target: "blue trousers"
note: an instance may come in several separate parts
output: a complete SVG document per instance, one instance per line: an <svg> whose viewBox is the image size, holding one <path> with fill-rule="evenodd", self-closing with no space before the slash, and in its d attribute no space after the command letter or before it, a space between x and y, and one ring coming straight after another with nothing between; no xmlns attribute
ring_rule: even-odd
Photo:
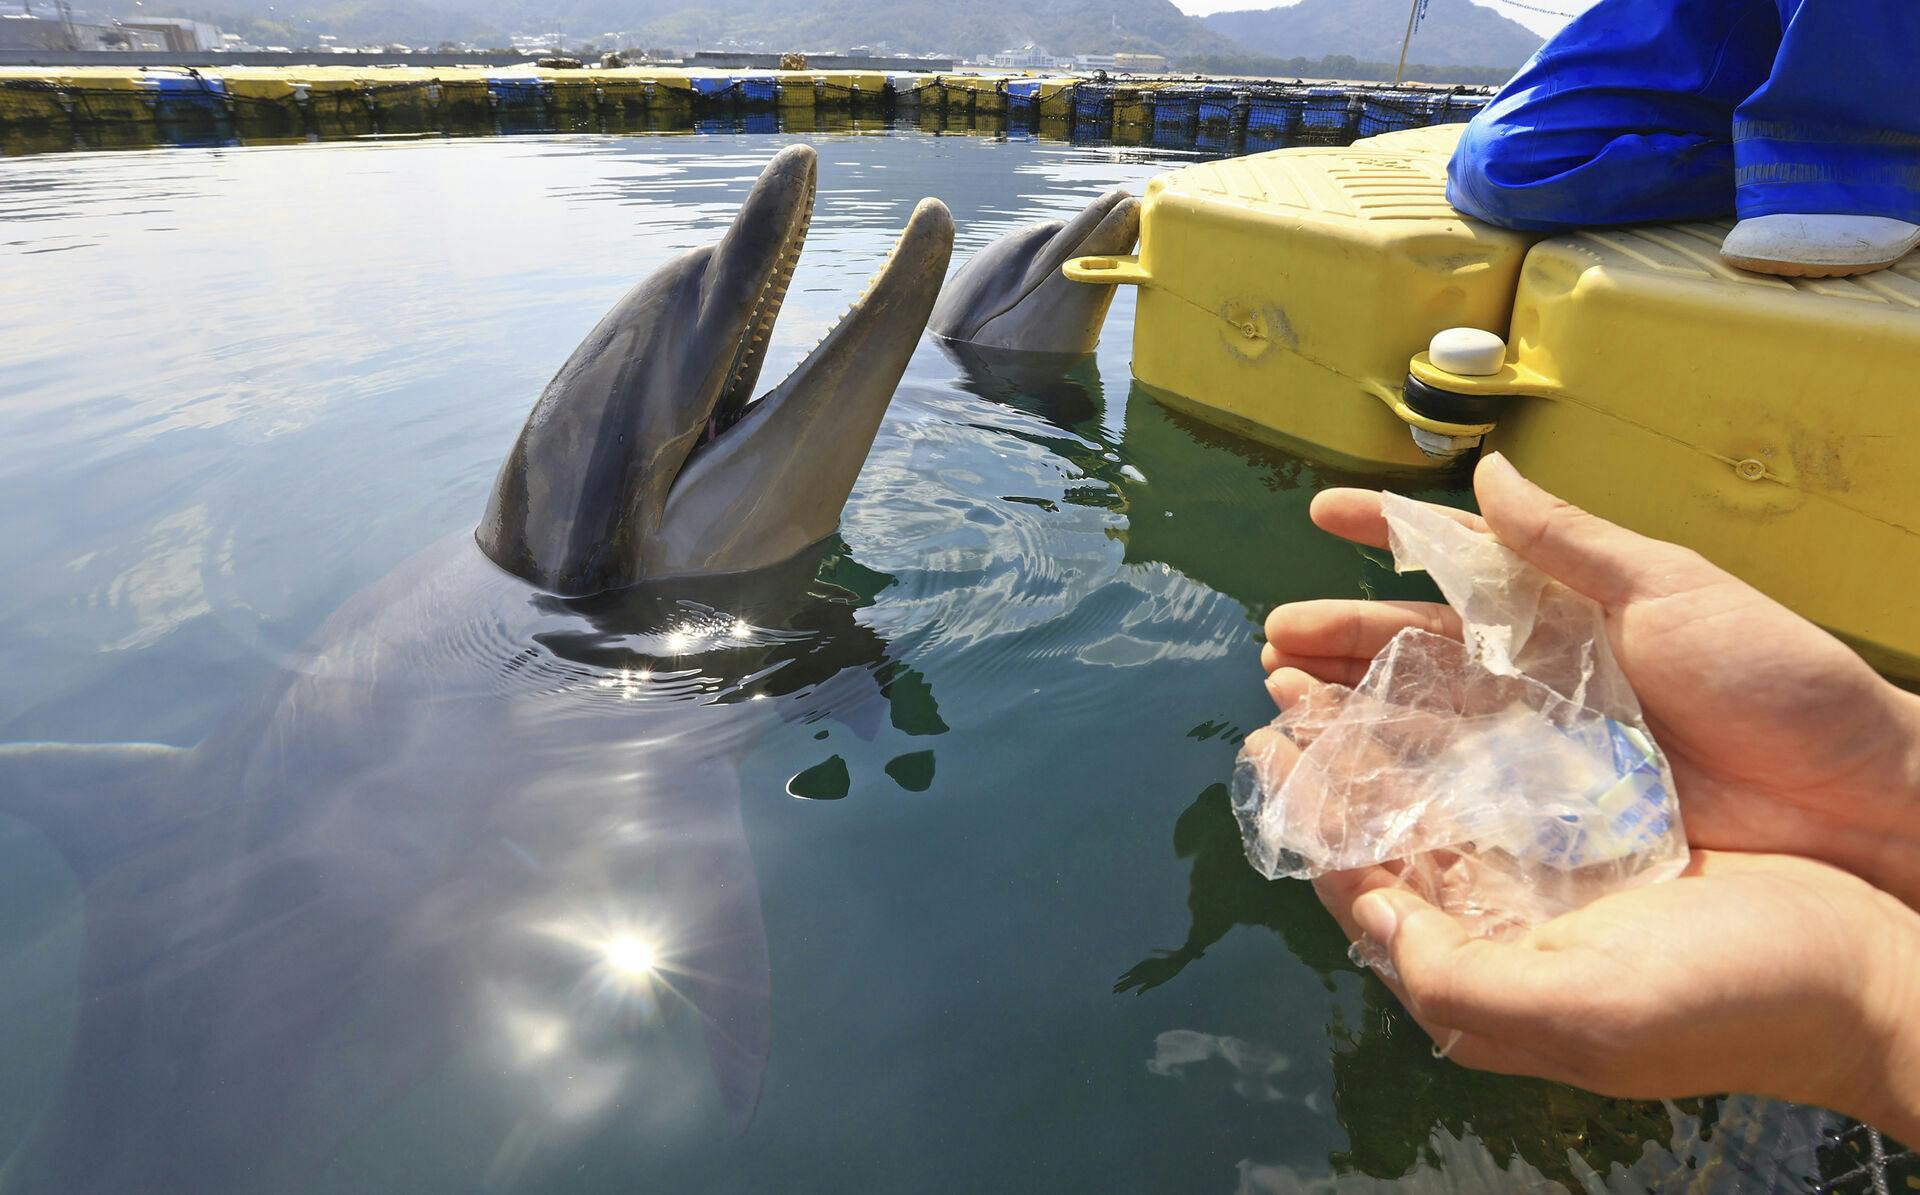
<svg viewBox="0 0 1920 1195"><path fill-rule="evenodd" d="M1920 0L1600 0L1543 47L1468 126L1449 167L1448 199L1464 213L1503 227L1552 232L1588 225L1793 213L1885 216L1920 223Z"/></svg>

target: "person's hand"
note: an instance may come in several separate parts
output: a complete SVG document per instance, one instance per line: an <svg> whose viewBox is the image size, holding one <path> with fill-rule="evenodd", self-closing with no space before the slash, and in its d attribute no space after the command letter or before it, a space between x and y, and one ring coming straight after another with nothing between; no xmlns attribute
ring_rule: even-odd
<svg viewBox="0 0 1920 1195"><path fill-rule="evenodd" d="M1564 503L1523 479L1496 453L1480 461L1474 487L1484 518L1451 512L1494 536L1538 568L1603 605L1612 649L1644 708L1647 722L1671 762L1688 839L1699 848L1803 855L1835 864L1920 908L1920 699L1887 683L1838 640L1687 549L1635 534ZM1444 604L1310 600L1281 606L1268 617L1263 658L1269 690L1283 709L1317 680L1355 685L1374 655L1404 626L1417 626L1458 638L1460 621ZM1318 527L1364 545L1387 545L1378 492L1335 489L1317 495L1310 512Z"/></svg>
<svg viewBox="0 0 1920 1195"><path fill-rule="evenodd" d="M1316 890L1351 938L1364 934L1391 954L1390 986L1452 1059L1470 1067L1561 1081L1612 1096L1648 1098L1740 1091L1823 1105L1875 1124L1902 1140L1920 1140L1920 913L1839 869L1799 857L1700 852L1680 879L1615 892L1507 943L1469 938L1461 923L1402 888L1385 867L1338 873L1315 880Z"/></svg>

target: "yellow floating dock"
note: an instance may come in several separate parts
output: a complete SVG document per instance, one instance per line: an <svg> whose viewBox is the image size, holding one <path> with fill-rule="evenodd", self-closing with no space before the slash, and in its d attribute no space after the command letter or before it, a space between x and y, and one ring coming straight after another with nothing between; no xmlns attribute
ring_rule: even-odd
<svg viewBox="0 0 1920 1195"><path fill-rule="evenodd" d="M1649 534L1687 544L1849 640L1881 669L1920 681L1920 257L1857 279L1787 280L1735 271L1717 256L1726 222L1643 226L1546 238L1500 230L1459 215L1444 201L1444 174L1458 125L1381 135L1340 149L1295 149L1187 167L1148 186L1139 257L1070 262L1070 276L1140 285L1133 371L1148 388L1208 409L1222 421L1350 463L1421 472L1456 467L1446 455L1484 439L1541 484L1593 511ZM1434 334L1451 327L1481 328L1506 340L1506 359L1490 377L1437 370L1423 353Z"/></svg>
<svg viewBox="0 0 1920 1195"><path fill-rule="evenodd" d="M1019 128L1044 137L1232 152L1291 144L1344 144L1357 136L1465 119L1488 99L1484 89L1371 85L1311 86L1297 82L1157 77L1113 78L998 71L722 70L646 64L614 68L588 67L296 64L245 66L223 62L195 67L0 67L0 154L143 144L223 144L420 132L667 131L716 121L747 131L827 132L873 117L906 118L930 131L995 135Z"/></svg>

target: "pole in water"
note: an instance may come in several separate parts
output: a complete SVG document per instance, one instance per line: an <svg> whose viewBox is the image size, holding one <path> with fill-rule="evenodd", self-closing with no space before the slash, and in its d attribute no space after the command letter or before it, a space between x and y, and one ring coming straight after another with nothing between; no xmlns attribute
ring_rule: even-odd
<svg viewBox="0 0 1920 1195"><path fill-rule="evenodd" d="M1396 71L1395 83L1397 87L1402 81L1410 41L1414 30L1415 22L1422 0L1411 0L1409 17Z"/></svg>

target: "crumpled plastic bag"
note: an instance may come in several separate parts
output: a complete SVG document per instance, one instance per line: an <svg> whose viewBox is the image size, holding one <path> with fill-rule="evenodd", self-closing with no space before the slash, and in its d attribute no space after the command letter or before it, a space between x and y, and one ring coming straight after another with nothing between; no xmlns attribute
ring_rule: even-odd
<svg viewBox="0 0 1920 1195"><path fill-rule="evenodd" d="M1405 628L1378 654L1357 687L1318 684L1272 723L1288 742L1250 740L1235 768L1234 803L1250 861L1269 878L1300 877L1387 863L1399 869L1400 883L1457 916L1478 936L1507 937L1625 886L1673 878L1689 858L1670 770L1610 649L1599 605L1547 576L1495 540L1430 507L1389 493L1383 499L1396 571L1426 570L1464 623L1464 642Z"/></svg>

